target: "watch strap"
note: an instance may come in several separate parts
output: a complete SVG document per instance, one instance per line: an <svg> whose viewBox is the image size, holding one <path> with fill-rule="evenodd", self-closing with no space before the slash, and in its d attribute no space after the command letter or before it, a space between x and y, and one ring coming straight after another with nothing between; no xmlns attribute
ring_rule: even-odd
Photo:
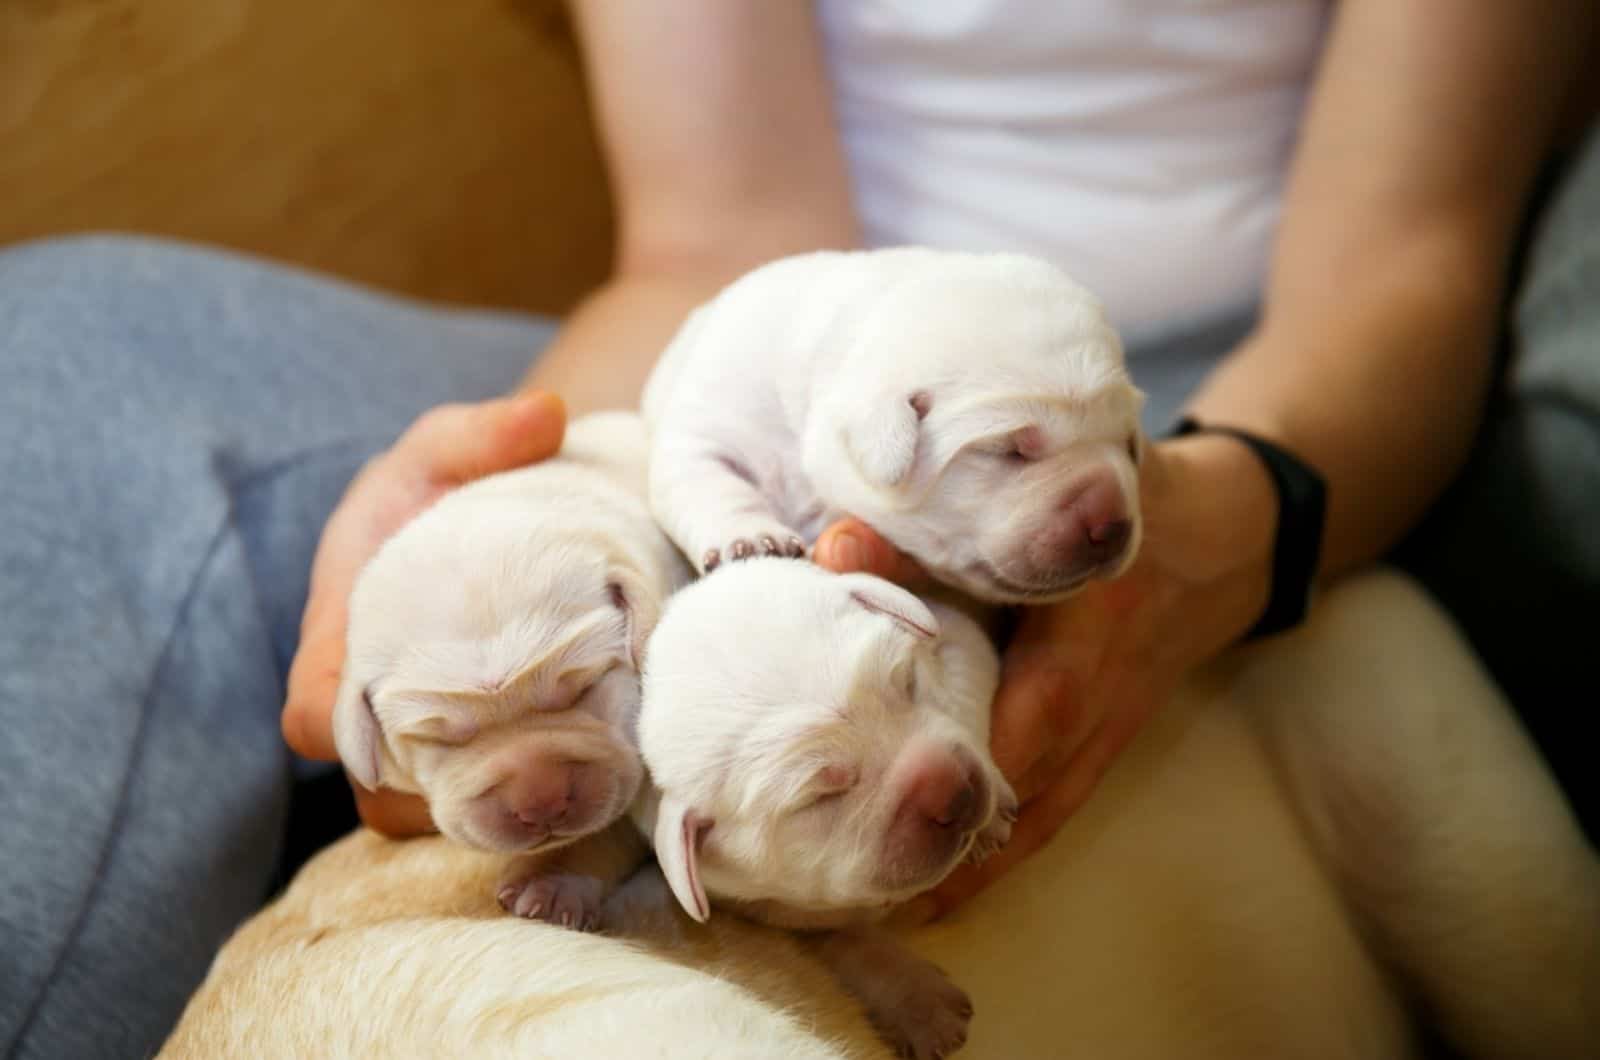
<svg viewBox="0 0 1600 1060"><path fill-rule="evenodd" d="M1300 624L1306 615L1320 559L1326 518L1326 482L1321 474L1282 447L1246 430L1218 424L1202 424L1190 415L1181 418L1171 434L1175 437L1199 433L1223 434L1236 438L1250 448L1264 464L1274 485L1278 501L1278 518L1275 535L1270 596L1264 611L1243 639L1254 640L1291 629Z"/></svg>

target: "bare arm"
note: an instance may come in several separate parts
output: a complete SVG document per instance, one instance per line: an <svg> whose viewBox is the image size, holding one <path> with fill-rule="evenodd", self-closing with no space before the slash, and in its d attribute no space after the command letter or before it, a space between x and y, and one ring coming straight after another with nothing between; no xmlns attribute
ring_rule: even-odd
<svg viewBox="0 0 1600 1060"><path fill-rule="evenodd" d="M688 311L744 270L773 257L804 250L855 245L858 235L843 158L833 123L818 31L809 4L749 3L742 0L675 0L670 4L627 4L614 0L573 0L618 214L615 275L581 304L530 373L525 384L560 393L574 414L600 407L633 406L654 360Z"/></svg>
<svg viewBox="0 0 1600 1060"><path fill-rule="evenodd" d="M1511 245L1528 193L1579 76L1594 11L1584 0L1347 0L1339 7L1292 171L1260 329L1219 370L1190 404L1197 418L1248 427L1282 441L1327 474L1330 507L1322 570L1328 575L1377 557L1411 526L1461 466L1481 418Z"/></svg>

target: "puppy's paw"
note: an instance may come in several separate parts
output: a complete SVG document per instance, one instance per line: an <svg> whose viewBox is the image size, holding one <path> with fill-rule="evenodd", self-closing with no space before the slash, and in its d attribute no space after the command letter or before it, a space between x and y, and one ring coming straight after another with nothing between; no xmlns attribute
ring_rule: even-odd
<svg viewBox="0 0 1600 1060"><path fill-rule="evenodd" d="M919 1060L943 1060L964 1046L974 1009L966 993L949 979L940 968L901 945L888 934L874 929L835 932L824 941L819 954L858 1001L881 1037L902 1056Z"/></svg>
<svg viewBox="0 0 1600 1060"><path fill-rule="evenodd" d="M1019 801L1010 786L1001 780L996 811L992 818L977 835L968 855L968 859L975 864L980 864L989 858L1008 842L1019 813Z"/></svg>
<svg viewBox="0 0 1600 1060"><path fill-rule="evenodd" d="M804 541L790 529L779 523L767 520L758 520L733 528L733 532L719 538L717 543L703 550L698 559L698 565L702 574L707 573L726 563L762 556L778 556L790 558L803 558L806 552Z"/></svg>
<svg viewBox="0 0 1600 1060"><path fill-rule="evenodd" d="M923 961L908 962L901 972L905 977L894 996L868 1008L869 1019L898 1055L916 1060L944 1060L959 1050L966 1042L973 1006L966 993L933 964Z"/></svg>
<svg viewBox="0 0 1600 1060"><path fill-rule="evenodd" d="M577 874L512 872L497 887L497 896L502 907L517 916L541 920L551 924L587 931L597 928L604 897L604 888L600 880L590 876Z"/></svg>

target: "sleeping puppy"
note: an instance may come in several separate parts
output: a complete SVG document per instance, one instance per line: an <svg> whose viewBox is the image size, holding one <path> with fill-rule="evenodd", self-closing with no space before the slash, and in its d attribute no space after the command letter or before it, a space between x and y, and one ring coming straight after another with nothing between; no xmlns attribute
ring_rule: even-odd
<svg viewBox="0 0 1600 1060"><path fill-rule="evenodd" d="M473 847L510 854L549 850L605 828L624 814L644 776L633 741L642 651L664 600L690 573L654 523L644 499L645 433L636 415L604 412L571 423L559 456L545 462L478 480L448 494L387 541L363 570L351 596L347 659L333 717L337 749L352 778L371 790L381 786L423 795L442 834ZM502 904L519 914L581 922L592 915L598 895L560 886L560 874L536 873L518 859L498 888Z"/></svg>
<svg viewBox="0 0 1600 1060"><path fill-rule="evenodd" d="M996 653L978 624L954 608L933 604L875 576L832 574L812 565L764 557L716 571L673 597L652 637L639 724L640 747L652 781L634 808L634 819L653 840L662 873L685 911L703 923L717 904L775 926L827 932L819 952L893 1045L916 1057L942 1056L963 1042L972 1006L942 973L871 927L897 904L941 882L964 858L983 859L1009 838L1018 800L988 753L989 705L1000 674Z"/></svg>
<svg viewBox="0 0 1600 1060"><path fill-rule="evenodd" d="M751 271L692 313L664 352L644 390L643 411L651 433L650 502L664 529L701 571L755 555L800 556L826 525L845 512L862 519L945 582L986 601L1038 603L1066 596L1093 577L1114 577L1132 561L1142 531L1135 474L1142 443L1137 421L1144 397L1129 380L1119 339L1096 298L1047 262L1019 255L901 248L811 253L777 260Z"/></svg>

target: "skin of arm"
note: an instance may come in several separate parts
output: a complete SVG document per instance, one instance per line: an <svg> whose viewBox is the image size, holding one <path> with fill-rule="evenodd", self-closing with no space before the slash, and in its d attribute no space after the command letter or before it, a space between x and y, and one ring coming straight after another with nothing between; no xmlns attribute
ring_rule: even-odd
<svg viewBox="0 0 1600 1060"><path fill-rule="evenodd" d="M1338 9L1292 168L1259 328L1217 371L1189 404L1197 418L1248 428L1282 443L1323 472L1330 486L1322 573L1335 574L1378 557L1412 526L1462 466L1478 428L1488 388L1513 239L1531 188L1579 80L1594 21L1594 6L1577 0L1537 0L1513 6L1486 0L1346 0Z"/></svg>
<svg viewBox="0 0 1600 1060"><path fill-rule="evenodd" d="M771 258L812 249L851 247L860 241L846 169L833 120L819 31L807 4L748 4L735 0L687 0L670 4L624 4L609 0L576 0L571 7L579 28L618 217L614 274L579 305L527 376L526 385L561 394L574 414L602 407L634 406L655 359L689 311L744 271Z"/></svg>

